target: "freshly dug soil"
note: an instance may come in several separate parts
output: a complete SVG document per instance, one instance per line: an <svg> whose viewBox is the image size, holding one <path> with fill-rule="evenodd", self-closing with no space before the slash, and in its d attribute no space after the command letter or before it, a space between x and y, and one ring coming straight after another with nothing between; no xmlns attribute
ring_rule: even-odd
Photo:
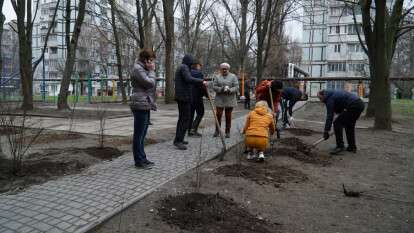
<svg viewBox="0 0 414 233"><path fill-rule="evenodd" d="M25 188L34 184L40 184L52 179L54 179L66 175L79 173L84 169L103 160L111 160L122 155L124 152L117 149L118 148L106 147L102 148L94 147L90 147L86 148L66 148L62 149L58 148L51 148L45 149L41 152L29 154L23 162L21 171L17 174L12 173L12 161L9 159L0 158L0 193L7 192L13 194L23 190Z"/></svg>
<svg viewBox="0 0 414 233"><path fill-rule="evenodd" d="M309 145L305 143L299 138L292 137L290 138L284 138L279 140L278 142L283 145L288 147L282 147L278 146L273 152L273 156L287 156L303 162L308 163L324 165L329 165L331 162L331 158L329 155L320 153L314 149Z"/></svg>
<svg viewBox="0 0 414 233"><path fill-rule="evenodd" d="M279 187L281 183L295 182L296 183L303 182L307 180L307 176L303 173L299 171L291 169L287 167L268 164L267 162L263 163L249 163L248 165L244 164L234 164L218 167L216 170L216 174L220 174L225 176L236 177L241 177L255 182L260 185L267 184L272 184L276 187Z"/></svg>
<svg viewBox="0 0 414 233"><path fill-rule="evenodd" d="M55 177L63 176L69 174L74 174L79 172L83 169L89 165L78 160L66 161L60 161L62 162L55 161L45 158L41 159L33 160L28 160L23 162L21 171L17 174L12 173L12 160L1 159L0 164L0 193L11 191L13 192L10 194L16 193L31 185L36 184L40 184Z"/></svg>
<svg viewBox="0 0 414 233"><path fill-rule="evenodd" d="M299 136L312 136L314 134L321 134L321 133L310 129L302 128L288 128L284 129L284 130L294 135Z"/></svg>
<svg viewBox="0 0 414 233"><path fill-rule="evenodd" d="M111 147L87 147L89 148L76 149L79 150L84 151L88 154L94 157L104 160L111 160L114 158L116 158L122 155L124 152L119 150L119 149Z"/></svg>
<svg viewBox="0 0 414 233"><path fill-rule="evenodd" d="M224 198L218 194L188 193L177 196L168 196L160 201L158 209L158 215L161 216L162 220L170 224L175 225L184 230L200 233L266 233L274 232L266 221L251 214L237 204L231 199Z"/></svg>

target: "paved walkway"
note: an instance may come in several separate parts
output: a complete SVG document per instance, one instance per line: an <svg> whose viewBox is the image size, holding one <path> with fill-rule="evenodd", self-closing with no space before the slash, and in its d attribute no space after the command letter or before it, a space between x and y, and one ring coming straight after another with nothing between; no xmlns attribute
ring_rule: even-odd
<svg viewBox="0 0 414 233"><path fill-rule="evenodd" d="M190 139L190 146L188 151L177 151L170 142L156 144L145 148L149 158L155 162L156 166L150 170L139 170L134 167L131 152L110 162L103 162L87 169L80 174L67 176L39 185L32 186L23 192L13 195L0 194L0 232L4 233L15 232L23 233L28 232L85 232L127 207L170 180L196 166L199 160L206 161L221 152L221 143L219 138L212 138L213 127L203 129L204 134L209 136L203 138L202 147L202 156L198 155L200 139ZM244 118L242 117L234 120L231 139L226 139L228 147L242 141L239 131L244 123Z"/></svg>
<svg viewBox="0 0 414 233"><path fill-rule="evenodd" d="M189 138L190 145L188 150L184 151L175 150L171 142L160 143L146 147L146 152L149 158L157 164L152 170L141 170L134 167L131 152L114 160L97 164L88 168L79 174L66 176L40 185L35 185L16 195L0 194L0 233L17 232L21 233L48 232L79 233L87 231L126 208L165 183L193 168L198 164L214 157L222 151L221 139L211 137L214 127L206 127L201 132L206 136L201 139ZM115 135L130 135L132 131L132 119L118 118L106 123L111 126L106 132ZM233 120L233 125L230 139L226 139L227 147L234 146L242 140L240 133L244 124L244 117L240 117ZM92 133L96 126L89 120L77 121L74 125L74 131ZM42 118L43 128L66 130L66 126L58 125L60 120ZM176 113L169 115L169 110L164 110L168 112L158 112L160 118L165 120L166 124L174 126L176 121ZM296 104L295 109L300 108L304 103ZM199 145L201 145L203 154L199 155ZM122 130L131 130L126 132Z"/></svg>

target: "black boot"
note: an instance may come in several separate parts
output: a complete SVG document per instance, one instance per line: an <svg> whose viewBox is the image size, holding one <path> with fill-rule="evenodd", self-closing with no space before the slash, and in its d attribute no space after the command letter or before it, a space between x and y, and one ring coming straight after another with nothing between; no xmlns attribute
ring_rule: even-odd
<svg viewBox="0 0 414 233"><path fill-rule="evenodd" d="M341 152L345 151L345 148L342 146L337 146L337 147L333 149L330 153L332 155L337 155L341 154Z"/></svg>

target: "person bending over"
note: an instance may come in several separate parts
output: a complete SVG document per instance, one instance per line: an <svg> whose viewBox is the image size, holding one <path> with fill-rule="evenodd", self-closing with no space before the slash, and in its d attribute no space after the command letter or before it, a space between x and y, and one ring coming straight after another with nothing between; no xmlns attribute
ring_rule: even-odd
<svg viewBox="0 0 414 233"><path fill-rule="evenodd" d="M359 97L352 93L346 91L340 90L321 90L318 94L319 100L326 105L327 114L326 112L326 119L324 131L324 139L327 140L330 136L329 132L333 123L334 127L334 131L336 140L336 148L330 154L336 155L340 153L345 150L343 138L343 129L345 128L346 135L348 143L347 151L351 152L356 153L357 149L355 139L355 128L356 122L360 116L364 109L364 103ZM335 113L337 116L335 120L334 119Z"/></svg>
<svg viewBox="0 0 414 233"><path fill-rule="evenodd" d="M282 97L282 113L283 127L287 127L291 126L291 122L293 121L293 108L295 104L299 101L306 101L308 98L307 94L304 93L298 89L294 87L287 87L285 88L284 88L281 95Z"/></svg>

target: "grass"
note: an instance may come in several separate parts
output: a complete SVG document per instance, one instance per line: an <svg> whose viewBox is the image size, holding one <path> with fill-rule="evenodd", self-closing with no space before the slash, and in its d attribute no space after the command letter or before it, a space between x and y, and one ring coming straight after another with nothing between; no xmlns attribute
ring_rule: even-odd
<svg viewBox="0 0 414 233"><path fill-rule="evenodd" d="M397 100L392 100L392 106L393 112L403 115L403 116L414 117L414 100L404 99L399 99Z"/></svg>

